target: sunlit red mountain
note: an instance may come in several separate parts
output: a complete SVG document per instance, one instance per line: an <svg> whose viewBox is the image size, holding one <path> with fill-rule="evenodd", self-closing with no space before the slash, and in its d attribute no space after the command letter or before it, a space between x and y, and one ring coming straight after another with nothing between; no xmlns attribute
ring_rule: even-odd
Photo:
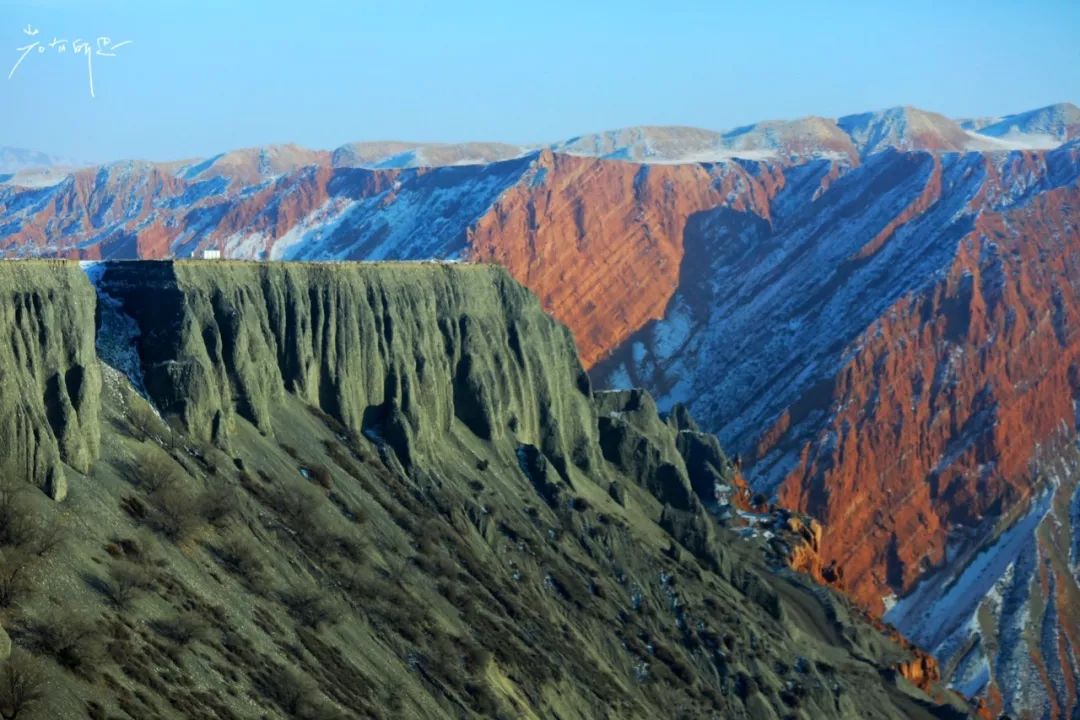
<svg viewBox="0 0 1080 720"><path fill-rule="evenodd" d="M0 185L0 251L10 257L49 255L84 259L189 256L216 249L231 258L310 259L438 258L502 263L572 329L597 386L644 385L664 408L683 401L740 459L754 489L822 519L824 561L841 587L936 655L954 686L968 694L986 694L991 708L1022 717L1071 717L1080 707L1080 462L1077 430L1080 377L1080 108L1063 104L1005 117L953 120L914 108L752 125L723 133L691 128L634 128L581 137L550 145L357 143L328 152L281 146L242 150L184 163L123 162L71 171L12 168Z"/></svg>

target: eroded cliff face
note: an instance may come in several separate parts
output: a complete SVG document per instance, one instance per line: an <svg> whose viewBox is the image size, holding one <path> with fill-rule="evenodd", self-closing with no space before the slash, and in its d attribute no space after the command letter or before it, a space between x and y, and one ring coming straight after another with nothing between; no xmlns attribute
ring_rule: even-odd
<svg viewBox="0 0 1080 720"><path fill-rule="evenodd" d="M809 446L780 489L780 499L820 517L832 530L831 554L850 568L870 571L850 588L866 603L893 590L908 591L928 565L943 561L948 530L952 525L975 526L986 516L1018 505L1034 492L1031 464L1035 448L1060 436L1074 436L1080 348L1075 329L1080 326L1080 261L1073 246L1079 231L1065 207L1080 198L1074 188L1046 192L1020 210L982 214L960 244L946 276L938 283L898 302L857 341L855 352L838 375L833 390L833 414L819 441ZM858 507L874 508L872 513L855 512Z"/></svg>
<svg viewBox="0 0 1080 720"><path fill-rule="evenodd" d="M9 477L23 478L43 488L55 499L63 499L68 489L63 462L80 472L87 473L98 456L100 433L99 415L101 379L94 347L94 324L95 294L77 264L58 262L0 262L0 439L0 469Z"/></svg>
<svg viewBox="0 0 1080 720"><path fill-rule="evenodd" d="M216 263L109 264L100 283L103 292L118 300L139 329L138 345L147 392L164 413L175 416L194 434L225 444L238 415L268 434L274 431L271 408L287 391L324 411L356 433L383 434L407 461L417 454L432 455L447 436L466 431L491 441L513 440L538 447L565 473L570 464L586 470L595 462L595 428L589 410L590 384L573 351L573 340L566 330L545 317L535 298L495 266L397 265Z"/></svg>
<svg viewBox="0 0 1080 720"><path fill-rule="evenodd" d="M539 296L544 307L573 331L584 363L590 366L649 320L660 318L677 286L684 230L688 216L721 201L721 189L713 186L713 176L702 166L652 166L617 163L543 152L526 178L502 194L490 209L470 229L470 258L498 263Z"/></svg>

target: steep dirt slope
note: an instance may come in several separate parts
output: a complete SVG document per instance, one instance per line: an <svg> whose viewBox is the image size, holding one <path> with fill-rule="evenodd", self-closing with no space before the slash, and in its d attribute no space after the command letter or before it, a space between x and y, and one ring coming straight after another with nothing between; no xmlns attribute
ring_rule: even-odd
<svg viewBox="0 0 1080 720"><path fill-rule="evenodd" d="M505 717L960 718L964 705L928 683L933 699L893 669L913 661L911 652L885 638L839 596L778 565L766 565L762 533L739 534L715 525L692 490L707 466L726 478L733 469L720 454L684 460L685 413L664 423L644 392L592 394L566 331L543 314L539 303L504 272L490 267L221 265L111 265L93 269L106 334L116 332L124 313L138 330L138 360L103 367L100 456L86 475L68 467L69 496L58 505L18 478L5 478L0 509L33 521L0 533L0 622L14 646L0 645L0 707L7 717L174 718ZM114 338L98 336L103 355L116 359ZM73 266L33 264L25 268L45 274ZM135 389L144 382L163 423ZM151 291L167 300L155 307L143 301ZM27 581L8 582L17 562Z"/></svg>

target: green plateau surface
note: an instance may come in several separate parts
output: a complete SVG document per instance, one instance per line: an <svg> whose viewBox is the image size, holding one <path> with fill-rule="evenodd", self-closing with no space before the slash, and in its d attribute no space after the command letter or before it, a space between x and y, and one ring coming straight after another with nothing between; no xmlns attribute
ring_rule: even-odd
<svg viewBox="0 0 1080 720"><path fill-rule="evenodd" d="M644 392L593 393L566 330L543 313L536 299L497 267L433 264L115 263L84 270L72 262L0 262L0 718L757 718L963 718L970 708L940 687L928 694L907 683L893 668L910 657L838 595L768 560L761 540L718 523L699 500L734 472L714 437L699 432L681 409L664 419Z"/></svg>

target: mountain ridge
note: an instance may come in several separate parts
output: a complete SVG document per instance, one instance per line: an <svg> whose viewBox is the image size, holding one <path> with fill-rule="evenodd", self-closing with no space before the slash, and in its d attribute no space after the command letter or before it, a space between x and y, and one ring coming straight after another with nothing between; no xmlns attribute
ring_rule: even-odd
<svg viewBox="0 0 1080 720"><path fill-rule="evenodd" d="M400 140L350 142L329 150L310 149L293 143L280 143L229 151L199 159L147 161L161 167L174 167L187 174L194 168L210 168L221 162L232 164L248 181L259 175L250 166L269 170L261 175L266 177L329 161L335 167L390 169L485 164L518 158L545 149L570 154L638 162L684 163L792 157L862 156L888 148L949 152L1027 149L1051 149L1080 136L1080 107L1064 102L1006 116L958 120L908 105L836 117L808 116L787 120L773 119L721 131L689 126L641 125L585 134L550 143L517 144L494 142L424 142ZM25 171L59 165L65 168L84 166L34 151L0 147L0 175L10 174L9 183ZM860 128L860 124L873 124L876 134ZM13 153L11 162L5 162L5 152ZM15 153L21 153L25 159L18 163Z"/></svg>

